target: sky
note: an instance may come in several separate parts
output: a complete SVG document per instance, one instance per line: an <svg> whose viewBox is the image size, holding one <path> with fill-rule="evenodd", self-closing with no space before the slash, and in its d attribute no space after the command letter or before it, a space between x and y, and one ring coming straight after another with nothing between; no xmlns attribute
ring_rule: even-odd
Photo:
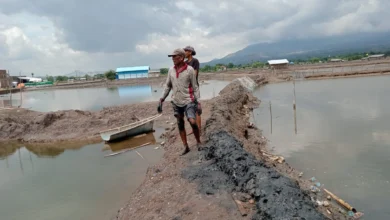
<svg viewBox="0 0 390 220"><path fill-rule="evenodd" d="M140 66L147 65L154 69L172 66L172 60L166 56L176 48L192 45L196 50L198 59L203 62L222 57L255 43L276 41L288 38L311 38L365 32L385 32L390 30L390 12L390 1L386 0L246 0L239 1L235 0L198 0L194 1L168 0L118 0L112 1L100 0L0 0L0 69L8 69L11 75L28 74L33 73L37 75L62 75L78 70L86 72L103 71L124 66Z"/></svg>

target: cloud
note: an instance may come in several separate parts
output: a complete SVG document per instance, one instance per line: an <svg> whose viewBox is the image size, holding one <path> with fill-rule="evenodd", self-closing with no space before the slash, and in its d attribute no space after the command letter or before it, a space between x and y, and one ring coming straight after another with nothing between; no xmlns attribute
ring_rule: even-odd
<svg viewBox="0 0 390 220"><path fill-rule="evenodd" d="M118 65L150 65L155 68L171 65L171 61L165 55L175 48L192 45L197 49L199 60L205 61L224 56L253 43L279 40L289 38L306 38L364 32L389 31L390 25L387 21L390 17L387 11L390 7L390 2L383 0L328 0L266 0L262 1L248 0L239 2L234 0L218 0L212 1L200 0L194 1L168 0L164 1L154 0L137 1L133 0L118 0L113 2L100 0L67 1L57 0L0 0L0 53L0 60L8 68L25 71L31 70L58 74L76 69L87 71L114 68Z"/></svg>

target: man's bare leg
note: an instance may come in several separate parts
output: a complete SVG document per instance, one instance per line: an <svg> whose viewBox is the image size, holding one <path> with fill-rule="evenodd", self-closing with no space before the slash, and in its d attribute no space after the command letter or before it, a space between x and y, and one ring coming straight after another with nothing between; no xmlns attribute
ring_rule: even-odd
<svg viewBox="0 0 390 220"><path fill-rule="evenodd" d="M200 134L199 129L197 124L196 119L190 118L189 121L191 125L193 132L194 135L198 145L198 149L200 144L201 144L200 139Z"/></svg>
<svg viewBox="0 0 390 220"><path fill-rule="evenodd" d="M178 116L177 117L177 122L179 130L180 136L182 140L184 147L185 148L181 154L182 155L183 155L187 154L190 150L188 145L186 132L185 128L184 115L180 115Z"/></svg>
<svg viewBox="0 0 390 220"><path fill-rule="evenodd" d="M200 134L201 132L201 115L197 114L196 115L196 121L198 126L199 132Z"/></svg>

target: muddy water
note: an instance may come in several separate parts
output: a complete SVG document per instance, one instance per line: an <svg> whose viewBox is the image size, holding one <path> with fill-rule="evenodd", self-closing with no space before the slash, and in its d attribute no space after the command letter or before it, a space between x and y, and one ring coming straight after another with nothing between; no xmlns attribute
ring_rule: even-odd
<svg viewBox="0 0 390 220"><path fill-rule="evenodd" d="M257 124L263 131L263 135L270 140L269 146L274 148L274 153L285 156L288 162L297 169L303 171L305 178L316 177L328 189L365 213L364 219L390 219L389 205L390 201L390 108L389 100L390 88L390 77L386 76L372 77L296 82L297 124L297 134L295 128L293 115L293 83L284 83L265 86L255 91L255 95L263 100L260 108L255 111L255 119ZM270 123L269 101L272 101L272 135Z"/></svg>
<svg viewBox="0 0 390 220"><path fill-rule="evenodd" d="M12 97L12 106L19 106L22 102L22 107L29 108L33 110L45 112L51 111L72 109L87 110L100 110L104 107L125 104L131 104L141 102L158 101L162 95L163 87L156 85L138 85L134 86L125 86L109 88L90 88L70 89L44 90L24 92L21 98L19 93L13 94ZM222 81L210 80L200 85L201 91L201 99L208 99L212 98L218 94L220 90L224 88L230 81ZM0 107L10 105L9 96L5 95L0 97ZM169 96L167 100L171 100Z"/></svg>
<svg viewBox="0 0 390 220"><path fill-rule="evenodd" d="M118 143L107 145L103 143L84 145L77 144L65 146L23 145L15 143L3 144L0 148L0 219L15 220L23 219L38 220L46 220L57 219L61 220L76 219L88 219L107 220L114 216L117 212L127 201L132 193L144 179L147 167L158 162L164 152L160 149L154 149L160 145L156 143L156 137L163 131L159 131L154 134L150 134ZM150 142L152 145L110 157L103 157L107 155ZM142 154L143 158L136 153Z"/></svg>

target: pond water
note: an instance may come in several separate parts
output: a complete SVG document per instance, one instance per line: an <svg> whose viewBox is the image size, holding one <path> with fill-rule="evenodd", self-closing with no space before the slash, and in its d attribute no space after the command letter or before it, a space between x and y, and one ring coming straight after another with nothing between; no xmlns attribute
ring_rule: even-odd
<svg viewBox="0 0 390 220"><path fill-rule="evenodd" d="M156 127L155 133L112 144L96 143L91 144L81 143L66 145L36 145L17 143L0 143L0 219L15 220L25 219L34 220L48 220L89 219L106 220L114 217L118 209L125 205L134 190L143 182L147 168L157 163L163 154L163 150L159 148L160 136L163 130ZM99 110L107 106L153 101L157 101L161 96L163 88L159 86L145 85L125 86L110 88L94 88L49 90L31 91L22 93L22 107L44 112L71 109L90 110ZM217 95L229 82L225 81L209 81L201 85L201 99L209 99ZM110 153L132 148L145 143L151 143L151 145L114 156L104 157ZM0 107L9 105L10 95L0 96ZM20 93L12 94L12 106L20 105Z"/></svg>
<svg viewBox="0 0 390 220"><path fill-rule="evenodd" d="M51 220L88 219L107 220L115 216L119 208L123 207L130 198L133 191L143 182L147 168L157 163L163 154L163 150L154 148L159 147L153 134L149 134L118 143L106 145L102 143L84 145L80 144L75 144L67 146L25 145L14 143L0 144L0 219L9 220L20 220L24 219L35 220ZM108 157L103 156L128 148L139 146L145 143L151 143L151 145L114 156ZM144 157L139 156L138 153Z"/></svg>
<svg viewBox="0 0 390 220"><path fill-rule="evenodd" d="M124 86L108 88L104 87L100 88L90 88L46 90L42 90L23 92L21 98L19 93L13 94L12 97L12 106L18 106L21 102L23 107L38 111L47 112L52 111L73 109L86 110L100 110L104 107L125 104L130 104L142 102L158 101L162 95L163 87L156 85L136 85L134 86ZM224 81L210 80L200 85L202 100L212 98L218 95L219 91L223 89L230 81ZM3 105L9 105L9 95L0 96L0 102L3 102ZM170 96L166 99L170 101Z"/></svg>
<svg viewBox="0 0 390 220"><path fill-rule="evenodd" d="M304 172L304 177L308 179L314 176L329 190L340 197L365 214L364 219L390 219L390 211L388 207L390 200L390 105L389 99L390 89L390 76L381 76L379 77L370 77L296 82L296 124L297 130L295 134L295 128L293 108L293 82L269 85L257 89L254 93L262 102L259 109L255 109L255 119L257 126L263 130L263 135L270 140L269 146L275 149L273 153L284 156L293 167ZM271 100L272 118L272 134L269 105Z"/></svg>

